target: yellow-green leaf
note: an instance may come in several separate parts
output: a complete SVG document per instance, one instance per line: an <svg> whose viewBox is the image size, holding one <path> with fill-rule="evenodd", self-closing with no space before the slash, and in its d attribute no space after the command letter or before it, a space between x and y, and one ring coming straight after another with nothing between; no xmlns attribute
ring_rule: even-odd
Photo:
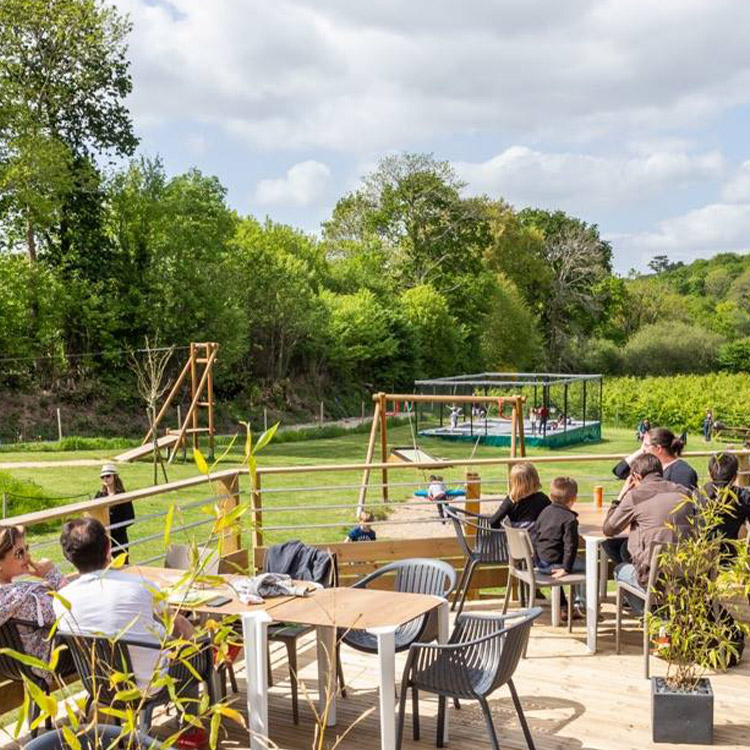
<svg viewBox="0 0 750 750"><path fill-rule="evenodd" d="M18 738L29 713L30 703L30 697L28 691L24 691L24 698L21 710L20 710L13 734L14 738Z"/></svg>
<svg viewBox="0 0 750 750"><path fill-rule="evenodd" d="M222 715L239 724L244 727L246 726L244 718L240 712L225 705L219 705L218 710Z"/></svg>
<svg viewBox="0 0 750 750"><path fill-rule="evenodd" d="M21 663L28 666L43 670L50 671L50 665L47 663L37 658L24 653L21 653L9 648L0 648L0 654L9 656Z"/></svg>
<svg viewBox="0 0 750 750"><path fill-rule="evenodd" d="M196 465L198 469L202 474L207 475L210 473L209 467L204 457L199 449L195 448L193 450L193 458Z"/></svg>
<svg viewBox="0 0 750 750"><path fill-rule="evenodd" d="M275 434L279 427L280 422L278 422L263 433L259 438L252 452L256 454L264 448L273 438Z"/></svg>
<svg viewBox="0 0 750 750"><path fill-rule="evenodd" d="M122 552L114 557L111 562L109 567L116 570L122 568L126 565L128 557L128 552Z"/></svg>
<svg viewBox="0 0 750 750"><path fill-rule="evenodd" d="M163 542L165 548L169 547L175 508L173 503L169 508L166 516L165 523L165 529L164 533Z"/></svg>
<svg viewBox="0 0 750 750"><path fill-rule="evenodd" d="M81 744L78 738L71 728L67 725L63 725L62 730L65 740L69 747L73 750L81 750Z"/></svg>
<svg viewBox="0 0 750 750"><path fill-rule="evenodd" d="M217 712L213 714L211 719L210 726L210 733L209 744L211 749L213 750L217 747L218 741L218 735L221 719L221 714Z"/></svg>

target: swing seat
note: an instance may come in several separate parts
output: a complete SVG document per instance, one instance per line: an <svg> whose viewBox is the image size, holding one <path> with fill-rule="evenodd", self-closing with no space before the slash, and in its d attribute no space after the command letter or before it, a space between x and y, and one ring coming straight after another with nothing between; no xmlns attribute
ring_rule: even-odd
<svg viewBox="0 0 750 750"><path fill-rule="evenodd" d="M465 489L449 489L446 491L446 495L448 498L464 496L466 495ZM428 490L423 489L419 489L414 491L414 496L419 497L428 497Z"/></svg>

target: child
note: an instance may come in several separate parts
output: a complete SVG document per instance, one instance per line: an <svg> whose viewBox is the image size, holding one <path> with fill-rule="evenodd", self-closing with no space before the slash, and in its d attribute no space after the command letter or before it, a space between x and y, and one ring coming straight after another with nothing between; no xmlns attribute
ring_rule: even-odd
<svg viewBox="0 0 750 750"><path fill-rule="evenodd" d="M437 503L438 513L445 524L445 516L444 507L447 503L447 489L442 476L434 475L430 475L429 480L429 484L427 496L429 500Z"/></svg>
<svg viewBox="0 0 750 750"><path fill-rule="evenodd" d="M374 520L373 514L366 511L362 511L359 517L359 524L348 532L346 541L350 542L371 541L376 541L376 534L370 525Z"/></svg>
<svg viewBox="0 0 750 750"><path fill-rule="evenodd" d="M581 573L585 571L585 561L576 559L579 541L577 514L571 509L577 498L578 486L575 480L569 477L556 477L551 483L549 496L552 503L541 512L535 525L535 548L539 563L539 570L543 573L549 573L556 579L571 573ZM576 605L583 604L582 587L576 587Z"/></svg>

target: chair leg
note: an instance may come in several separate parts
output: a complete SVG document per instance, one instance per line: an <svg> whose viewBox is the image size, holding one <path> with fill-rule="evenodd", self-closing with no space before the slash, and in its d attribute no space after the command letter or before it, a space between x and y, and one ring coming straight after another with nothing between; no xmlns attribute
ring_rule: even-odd
<svg viewBox="0 0 750 750"><path fill-rule="evenodd" d="M347 693L344 675L342 666L341 657L340 642L337 642L336 647L337 676L341 696L346 699Z"/></svg>
<svg viewBox="0 0 750 750"><path fill-rule="evenodd" d="M528 750L535 750L535 748L531 734L524 714L523 709L512 679L508 681L508 685L515 708L525 737L528 748Z"/></svg>
<svg viewBox="0 0 750 750"><path fill-rule="evenodd" d="M569 586L567 606L568 624L568 633L572 633L573 609L573 592L574 586Z"/></svg>
<svg viewBox="0 0 750 750"><path fill-rule="evenodd" d="M270 643L267 653L267 676L268 688L273 687L273 676L271 664L270 649Z"/></svg>
<svg viewBox="0 0 750 750"><path fill-rule="evenodd" d="M560 586L553 586L551 589L551 623L553 627L559 627L560 623Z"/></svg>
<svg viewBox="0 0 750 750"><path fill-rule="evenodd" d="M290 679L291 688L292 704L293 721L295 725L299 723L298 700L297 660L296 643L290 639L286 644L288 658Z"/></svg>
<svg viewBox="0 0 750 750"><path fill-rule="evenodd" d="M650 636L649 627L650 613L644 609L643 627L644 629L643 639L644 655L644 664L645 678L649 680L650 672Z"/></svg>
<svg viewBox="0 0 750 750"><path fill-rule="evenodd" d="M465 558L464 564L460 578L457 586L455 590L453 601L451 607L451 611L455 610L455 609L460 598L460 596L468 571L470 564L469 558Z"/></svg>
<svg viewBox="0 0 750 750"><path fill-rule="evenodd" d="M460 599L456 616L460 615L463 609L466 597L470 588L471 583L476 565L475 561L472 561L469 566L467 575Z"/></svg>
<svg viewBox="0 0 750 750"><path fill-rule="evenodd" d="M437 747L441 748L445 747L445 728L446 706L446 697L443 695L438 695L437 737L436 744Z"/></svg>
<svg viewBox="0 0 750 750"><path fill-rule="evenodd" d="M481 697L479 701L485 720L490 737L492 750L500 750L491 714L486 698Z"/></svg>
<svg viewBox="0 0 750 750"><path fill-rule="evenodd" d="M231 662L227 664L227 672L233 693L237 694L239 691L238 685L235 672L233 668L233 664Z"/></svg>
<svg viewBox="0 0 750 750"><path fill-rule="evenodd" d="M508 576L506 583L506 588L505 595L502 608L502 614L506 614L508 609L509 604L512 585L513 578L509 571Z"/></svg>
<svg viewBox="0 0 750 750"><path fill-rule="evenodd" d="M38 716L41 710L35 701L30 701L30 711L28 721L30 727ZM32 738L36 738L39 732L39 728L38 726L29 732Z"/></svg>
<svg viewBox="0 0 750 750"><path fill-rule="evenodd" d="M396 731L396 750L400 750L402 743L405 718L405 707L408 688L408 683L404 679L401 686L401 694L399 704L399 708Z"/></svg>
<svg viewBox="0 0 750 750"><path fill-rule="evenodd" d="M617 585L616 590L616 610L615 633L615 646L616 654L620 655L621 649L621 639L622 617L622 595L623 591L621 587Z"/></svg>
<svg viewBox="0 0 750 750"><path fill-rule="evenodd" d="M412 718L413 730L413 739L417 742L420 738L420 728L419 705L419 695L416 687L412 687L412 712L413 720Z"/></svg>

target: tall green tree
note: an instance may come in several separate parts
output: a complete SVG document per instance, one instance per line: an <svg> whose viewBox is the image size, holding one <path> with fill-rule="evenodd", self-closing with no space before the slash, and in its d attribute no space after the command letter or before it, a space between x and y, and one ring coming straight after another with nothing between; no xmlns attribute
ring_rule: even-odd
<svg viewBox="0 0 750 750"><path fill-rule="evenodd" d="M65 212L68 199L95 158L104 151L119 156L132 154L137 144L129 114L124 102L132 87L128 67L126 38L131 26L114 7L99 0L1 0L0 5L0 185L5 187L5 198L0 204L0 221L17 229L23 223L23 237L30 260L36 259L38 237L45 238L56 226L59 233L65 233L64 218L57 222L58 215Z"/></svg>

